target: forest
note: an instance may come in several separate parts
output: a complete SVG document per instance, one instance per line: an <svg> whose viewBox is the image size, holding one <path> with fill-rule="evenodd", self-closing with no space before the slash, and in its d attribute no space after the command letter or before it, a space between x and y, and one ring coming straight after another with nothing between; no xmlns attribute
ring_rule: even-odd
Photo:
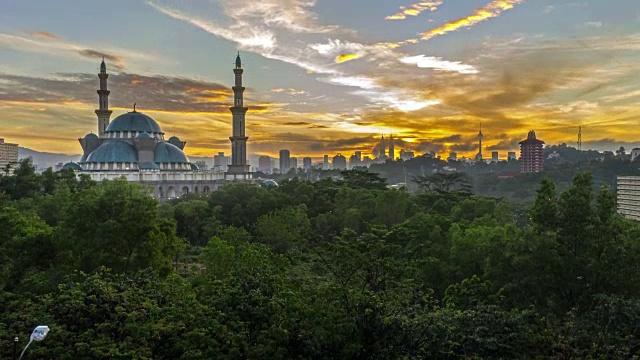
<svg viewBox="0 0 640 360"><path fill-rule="evenodd" d="M607 186L596 186L590 172L581 172L561 191L550 178L540 178L532 206L522 207L504 199L477 195L463 175L439 173L417 176L418 191L387 189L384 178L366 171L344 171L340 180L326 179L314 182L297 179L282 181L278 187L228 185L204 197L187 197L159 203L143 186L121 180L94 182L69 170L37 174L28 160L22 160L15 169L0 175L0 359L11 358L14 336L19 336L22 349L35 325L47 325L52 329L44 341L32 344L23 359L568 359L572 358L633 359L640 353L640 226L617 215L614 192Z"/></svg>

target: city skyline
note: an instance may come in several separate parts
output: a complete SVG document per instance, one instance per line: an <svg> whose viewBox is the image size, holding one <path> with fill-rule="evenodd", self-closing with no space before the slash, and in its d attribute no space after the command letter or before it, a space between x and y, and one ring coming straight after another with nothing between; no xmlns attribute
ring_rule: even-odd
<svg viewBox="0 0 640 360"><path fill-rule="evenodd" d="M532 128L550 145L565 142L574 146L581 125L583 149L611 150L621 145L630 148L640 140L640 132L635 130L640 114L633 106L640 97L638 66L640 43L640 5L622 0L615 9L597 1L572 2L507 0L495 1L392 1L372 7L359 0L353 0L353 11L335 11L342 4L335 1L266 0L257 4L247 0L177 4L161 1L111 1L107 3L71 1L60 4L41 4L34 1L8 2L0 16L0 77L0 135L10 141L38 151L78 154L81 150L75 141L96 125L94 111L98 104L96 75L102 55L110 68L111 108L116 116L132 109L132 104L161 123L167 134L189 139L188 155L211 157L221 151L230 154L231 115L233 77L228 74L238 48L242 53L246 82L248 154L276 156L285 147L299 158L360 152L364 155L375 155L381 134L394 134L396 157L400 150L472 157L477 153L478 122L482 122L485 153L514 151ZM62 14L80 19L75 24L60 21ZM134 24L134 31L118 24Z"/></svg>

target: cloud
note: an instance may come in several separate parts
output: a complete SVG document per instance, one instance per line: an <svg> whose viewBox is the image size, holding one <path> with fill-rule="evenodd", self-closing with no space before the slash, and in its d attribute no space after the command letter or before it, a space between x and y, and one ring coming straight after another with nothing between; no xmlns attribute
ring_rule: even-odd
<svg viewBox="0 0 640 360"><path fill-rule="evenodd" d="M103 51L99 51L88 48L78 44L62 40L55 35L41 35L49 33L41 33L33 38L24 37L12 34L0 33L0 47L6 47L26 52L39 53L50 55L69 56L79 56L86 59L101 59L102 55L112 63L108 64L119 71L125 68L125 59L149 60L152 58L145 54L117 48L108 48Z"/></svg>
<svg viewBox="0 0 640 360"><path fill-rule="evenodd" d="M34 31L36 32L31 32L30 35L36 38L42 39L45 40L55 39L59 39L60 38L56 35L48 32L40 31Z"/></svg>
<svg viewBox="0 0 640 360"><path fill-rule="evenodd" d="M603 22L599 21L594 21L592 22L587 22L583 23L581 27L586 28L600 28L603 26Z"/></svg>
<svg viewBox="0 0 640 360"><path fill-rule="evenodd" d="M429 68L437 70L446 71L450 71L457 72L463 74L477 74L478 70L474 67L472 65L464 64L461 62L455 62L444 60L441 58L422 55L418 55L416 56L406 57L401 59L400 61L407 64L414 64L421 68Z"/></svg>
<svg viewBox="0 0 640 360"><path fill-rule="evenodd" d="M422 40L429 40L437 36L443 35L447 33L455 31L461 28L470 27L488 19L500 16L502 12L511 9L516 5L523 2L525 0L494 0L485 6L475 10L473 14L465 17L445 24L430 30L421 34Z"/></svg>
<svg viewBox="0 0 640 360"><path fill-rule="evenodd" d="M437 0L435 1L423 1L407 6L401 6L400 9L401 11L395 14L386 17L385 20L397 20L406 19L407 16L418 16L423 12L428 10L434 12L444 1Z"/></svg>
<svg viewBox="0 0 640 360"><path fill-rule="evenodd" d="M357 59L361 56L357 54L341 54L337 56L335 60L336 63L342 63L353 60Z"/></svg>

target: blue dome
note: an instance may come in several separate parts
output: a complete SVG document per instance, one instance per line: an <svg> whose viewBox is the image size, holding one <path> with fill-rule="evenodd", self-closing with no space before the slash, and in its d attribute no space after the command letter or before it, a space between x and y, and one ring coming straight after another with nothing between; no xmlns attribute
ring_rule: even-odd
<svg viewBox="0 0 640 360"><path fill-rule="evenodd" d="M139 134L136 138L141 139L151 139L151 135L147 132L143 132Z"/></svg>
<svg viewBox="0 0 640 360"><path fill-rule="evenodd" d="M138 161L137 152L135 148L127 143L119 141L109 141L104 143L95 150L87 157L86 162L100 163L123 162L128 162L132 163Z"/></svg>
<svg viewBox="0 0 640 360"><path fill-rule="evenodd" d="M155 152L155 157L154 161L157 163L189 163L189 160L182 150L177 147L176 146L166 142L161 142L156 145Z"/></svg>
<svg viewBox="0 0 640 360"><path fill-rule="evenodd" d="M90 133L86 135L85 135L84 139L98 139L98 136L96 134Z"/></svg>
<svg viewBox="0 0 640 360"><path fill-rule="evenodd" d="M77 171L78 171L82 170L80 165L78 163L72 162L68 162L63 165L63 169L71 169Z"/></svg>
<svg viewBox="0 0 640 360"><path fill-rule="evenodd" d="M261 186L266 188L277 187L279 186L277 182L276 181L271 179L266 179L268 180L263 181L261 185Z"/></svg>
<svg viewBox="0 0 640 360"><path fill-rule="evenodd" d="M115 118L109 125L106 130L106 132L113 132L118 131L123 132L130 131L135 132L162 133L161 129L157 122L150 117L139 112L134 111L123 114Z"/></svg>
<svg viewBox="0 0 640 360"><path fill-rule="evenodd" d="M159 166L155 163L149 162L144 162L140 167L141 170L159 170Z"/></svg>
<svg viewBox="0 0 640 360"><path fill-rule="evenodd" d="M192 163L191 165L190 163L191 170L195 171L199 171L200 170L198 166L197 165Z"/></svg>

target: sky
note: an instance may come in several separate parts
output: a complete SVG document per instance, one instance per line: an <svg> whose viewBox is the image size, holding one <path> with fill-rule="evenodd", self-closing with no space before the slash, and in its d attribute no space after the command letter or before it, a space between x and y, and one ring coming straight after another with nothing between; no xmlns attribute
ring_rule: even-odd
<svg viewBox="0 0 640 360"><path fill-rule="evenodd" d="M532 128L545 143L576 145L578 129L582 125L583 148L603 150L640 146L640 0L277 0L68 0L62 1L0 0L0 137L34 150L70 154L82 153L77 139L97 130L98 82L97 74L103 55L108 69L112 118L131 110L135 101L138 110L156 119L168 136L176 135L187 142L186 153L197 157L230 151L233 64L238 50L243 61L249 155L276 155L280 149L289 149L294 157L342 154L348 156L357 150L368 156L376 150L381 136L394 134L397 157L400 150L472 156L477 152L477 133L482 123L483 152L499 151L502 158L515 149Z"/></svg>

